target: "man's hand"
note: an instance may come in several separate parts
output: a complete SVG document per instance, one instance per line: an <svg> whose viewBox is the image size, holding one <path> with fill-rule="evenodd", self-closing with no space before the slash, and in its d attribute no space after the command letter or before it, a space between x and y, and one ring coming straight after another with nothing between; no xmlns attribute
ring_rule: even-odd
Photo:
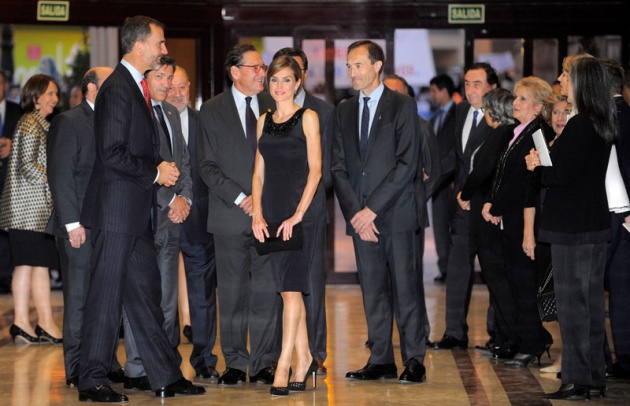
<svg viewBox="0 0 630 406"><path fill-rule="evenodd" d="M174 223L183 223L189 215L190 211L190 206L185 198L180 196L176 196L173 201L170 205L170 209L168 215L169 219Z"/></svg>
<svg viewBox="0 0 630 406"><path fill-rule="evenodd" d="M469 211L470 209L470 201L467 201L461 200L461 193L460 191L457 195L457 201L460 207L465 211Z"/></svg>
<svg viewBox="0 0 630 406"><path fill-rule="evenodd" d="M359 233L359 237L364 241L369 242L378 242L378 232L375 227L373 223L372 222L372 227L368 228L365 232Z"/></svg>
<svg viewBox="0 0 630 406"><path fill-rule="evenodd" d="M252 216L253 208L253 202L252 197L253 196L249 195L240 202L239 206L248 216Z"/></svg>
<svg viewBox="0 0 630 406"><path fill-rule="evenodd" d="M84 227L83 226L79 226L79 227L68 232L70 244L73 248L78 249L86 240L86 232Z"/></svg>
<svg viewBox="0 0 630 406"><path fill-rule="evenodd" d="M11 149L12 142L11 139L7 138L0 138L0 159L4 159L8 157L10 153Z"/></svg>
<svg viewBox="0 0 630 406"><path fill-rule="evenodd" d="M176 166L175 162L169 162L163 161L158 165L159 175L157 182L159 184L166 187L170 187L176 184L180 173Z"/></svg>
<svg viewBox="0 0 630 406"><path fill-rule="evenodd" d="M361 210L355 214L351 220L351 224L353 227L356 233L360 235L368 230L373 223L377 216L377 215L366 206Z"/></svg>

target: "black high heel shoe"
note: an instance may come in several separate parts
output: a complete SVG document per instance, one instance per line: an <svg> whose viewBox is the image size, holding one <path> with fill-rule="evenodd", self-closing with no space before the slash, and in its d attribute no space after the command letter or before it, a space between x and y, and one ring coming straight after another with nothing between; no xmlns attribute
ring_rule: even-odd
<svg viewBox="0 0 630 406"><path fill-rule="evenodd" d="M579 399L590 400L590 386L586 385L572 384L562 384L557 392L545 394L544 397L547 399Z"/></svg>
<svg viewBox="0 0 630 406"><path fill-rule="evenodd" d="M518 367L527 367L531 361L536 358L539 366L541 365L540 360L541 357L546 351L550 359L550 348L551 344L547 344L544 349L540 352L536 354L526 354L518 353L511 359L505 362L505 366L506 365Z"/></svg>
<svg viewBox="0 0 630 406"><path fill-rule="evenodd" d="M292 374L292 370L293 369L289 368L289 372L287 380L287 386L283 387L279 387L271 386L270 391L270 395L273 396L287 396L289 393L289 387L290 383L289 382Z"/></svg>
<svg viewBox="0 0 630 406"><path fill-rule="evenodd" d="M290 382L288 385L288 389L291 391L305 391L307 381L310 374L313 378L313 389L316 389L316 379L318 367L316 359L313 359L302 382Z"/></svg>
<svg viewBox="0 0 630 406"><path fill-rule="evenodd" d="M35 329L35 333L37 334L39 342L41 343L45 343L47 342L54 345L57 344L62 344L64 339L60 338L56 338L52 336L38 325L37 325Z"/></svg>
<svg viewBox="0 0 630 406"><path fill-rule="evenodd" d="M15 345L36 345L40 343L38 337L32 336L14 324L12 324L10 328L10 334L12 338Z"/></svg>

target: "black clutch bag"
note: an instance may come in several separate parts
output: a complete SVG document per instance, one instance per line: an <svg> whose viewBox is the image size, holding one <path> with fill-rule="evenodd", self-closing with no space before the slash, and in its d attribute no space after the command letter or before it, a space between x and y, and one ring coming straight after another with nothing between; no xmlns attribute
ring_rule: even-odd
<svg viewBox="0 0 630 406"><path fill-rule="evenodd" d="M557 321L558 319L554 287L553 278L553 269L551 264L550 264L542 284L539 288L537 294L537 301L539 313L542 322L546 322Z"/></svg>
<svg viewBox="0 0 630 406"><path fill-rule="evenodd" d="M281 224L281 223L277 224L268 224L269 237L262 243L256 239L254 239L256 249L259 255L265 255L273 252L301 250L303 243L303 232L301 223L299 223L293 227L292 236L289 240L284 241L282 238L282 233L277 238L276 235L277 231Z"/></svg>

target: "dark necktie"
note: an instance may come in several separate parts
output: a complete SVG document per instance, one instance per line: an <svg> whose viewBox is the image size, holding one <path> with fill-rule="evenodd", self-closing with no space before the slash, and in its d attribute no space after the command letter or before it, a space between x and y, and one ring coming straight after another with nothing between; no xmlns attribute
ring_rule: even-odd
<svg viewBox="0 0 630 406"><path fill-rule="evenodd" d="M157 116L159 122L165 134L166 141L170 151L172 155L173 151L173 150L170 137L170 134L164 118L163 112L161 107L158 103L154 106L154 110Z"/></svg>
<svg viewBox="0 0 630 406"><path fill-rule="evenodd" d="M256 139L256 130L257 120L255 115L251 107L251 103L252 97L245 97L246 103L246 109L245 113L246 119L246 135L249 146L250 145L252 156L255 156L257 144Z"/></svg>
<svg viewBox="0 0 630 406"><path fill-rule="evenodd" d="M441 129L444 115L444 110L441 108L440 108L437 115L434 128L435 135L438 135Z"/></svg>
<svg viewBox="0 0 630 406"><path fill-rule="evenodd" d="M473 113L473 119L471 127L470 135L472 135L476 129L477 127L477 120L479 111L477 110L476 109ZM469 137L470 139L470 136Z"/></svg>
<svg viewBox="0 0 630 406"><path fill-rule="evenodd" d="M143 90L143 95L146 103L150 113L151 111L152 113L152 108L149 91L148 86L146 79L143 78L140 82Z"/></svg>
<svg viewBox="0 0 630 406"><path fill-rule="evenodd" d="M0 115L0 137L4 136L3 135L3 118L1 113Z"/></svg>
<svg viewBox="0 0 630 406"><path fill-rule="evenodd" d="M363 99L364 101L361 120L360 137L360 152L362 157L364 157L366 148L368 143L369 123L370 117L370 113L368 105L370 98L365 96Z"/></svg>

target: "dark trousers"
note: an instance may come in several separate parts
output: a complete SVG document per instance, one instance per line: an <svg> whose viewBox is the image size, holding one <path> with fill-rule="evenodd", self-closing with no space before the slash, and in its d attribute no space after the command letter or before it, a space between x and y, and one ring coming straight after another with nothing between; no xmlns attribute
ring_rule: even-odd
<svg viewBox="0 0 630 406"><path fill-rule="evenodd" d="M157 264L153 236L148 226L146 232L140 236L135 236L98 230L92 230L93 252L91 262L91 280L85 304L79 385L79 391L100 385L109 385L108 373L111 367L112 355L116 348L123 304L124 305L145 371L153 389L157 389L174 382L182 377L177 357L162 327L164 319L160 303L161 294L160 273Z"/></svg>
<svg viewBox="0 0 630 406"><path fill-rule="evenodd" d="M193 348L190 358L190 362L194 369L198 369L205 366L210 367L216 367L218 357L212 351L216 341L217 323L216 289L217 285L215 259L214 240L204 244L191 244L186 236L185 230L181 229L180 244L184 260L193 340Z"/></svg>
<svg viewBox="0 0 630 406"><path fill-rule="evenodd" d="M249 376L254 375L276 362L279 356L277 343L279 316L280 297L277 293L272 266L268 256L259 256L253 246L253 238L251 234L245 235L214 235L220 322L220 331L221 345L226 367L245 371L249 368ZM248 331L251 350L248 350Z"/></svg>
<svg viewBox="0 0 630 406"><path fill-rule="evenodd" d="M313 239L313 257L309 269L309 295L304 295L305 310L309 344L312 356L323 362L327 356L327 352L326 348L327 344L326 309L325 303L326 271L326 222L322 220L317 222L319 224L315 228L315 235Z"/></svg>
<svg viewBox="0 0 630 406"><path fill-rule="evenodd" d="M560 329L563 343L562 350L562 383L600 386L606 383L604 354L605 316L604 275L607 243L570 245L551 244L554 284Z"/></svg>
<svg viewBox="0 0 630 406"><path fill-rule="evenodd" d="M438 188L432 195L432 225L434 236L436 250L438 257L438 267L441 274L446 274L451 244L451 224L455 210L454 203L453 190L449 183Z"/></svg>
<svg viewBox="0 0 630 406"><path fill-rule="evenodd" d="M471 250L469 231L469 212L458 207L456 211L452 226L451 245L448 262L448 269L446 281L446 329L445 334L460 340L467 340L468 325L466 321L470 300L474 276L473 256Z"/></svg>
<svg viewBox="0 0 630 406"><path fill-rule="evenodd" d="M362 241L357 235L353 239L359 280L362 291L364 308L367 321L369 341L371 342L371 354L368 362L378 364L390 364L395 362L392 338L393 319L395 315L399 332L402 359L405 364L411 358L423 363L426 350L426 336L424 318L426 313L423 287L417 271L417 242L414 230L387 235L380 235L378 243Z"/></svg>
<svg viewBox="0 0 630 406"><path fill-rule="evenodd" d="M623 226L623 219L620 215L612 213L611 218L612 241L608 246L606 269L606 283L609 294L609 311L613 344L618 365L625 371L630 372L630 234Z"/></svg>
<svg viewBox="0 0 630 406"><path fill-rule="evenodd" d="M79 377L84 308L90 283L90 261L92 253L91 231L86 229L86 242L78 249L71 246L69 240L58 238L58 246L65 251L67 260L62 263L61 268L63 283L64 312L63 319L63 340L64 362L66 374L66 378ZM115 348L110 371L116 371L121 368L116 356Z"/></svg>

